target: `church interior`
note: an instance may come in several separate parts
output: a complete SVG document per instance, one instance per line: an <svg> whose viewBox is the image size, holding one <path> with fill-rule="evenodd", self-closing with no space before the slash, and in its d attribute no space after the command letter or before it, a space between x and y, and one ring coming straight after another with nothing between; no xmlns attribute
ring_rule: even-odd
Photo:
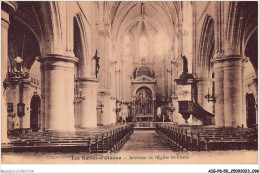
<svg viewBox="0 0 260 174"><path fill-rule="evenodd" d="M162 146L168 146L175 151L236 150L257 150L258 145L258 2L238 1L100 1L49 1L2 1L1 20L1 136L2 152L39 151L60 151L64 152L77 151L85 151L92 153L117 152L129 143L133 137L143 133L143 141L150 136L154 136L155 141L162 141Z"/></svg>

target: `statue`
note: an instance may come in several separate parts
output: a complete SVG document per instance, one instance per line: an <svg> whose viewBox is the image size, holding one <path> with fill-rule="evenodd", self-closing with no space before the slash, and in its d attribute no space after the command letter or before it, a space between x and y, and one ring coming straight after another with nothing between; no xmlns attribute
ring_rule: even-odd
<svg viewBox="0 0 260 174"><path fill-rule="evenodd" d="M99 61L100 57L97 56L98 52L97 53L97 48L96 51L95 55L93 59L97 60L96 61L96 65L95 69L96 79L100 68Z"/></svg>
<svg viewBox="0 0 260 174"><path fill-rule="evenodd" d="M187 59L185 55L183 56L181 55L183 62L183 73L188 73L188 67L187 62L188 64Z"/></svg>

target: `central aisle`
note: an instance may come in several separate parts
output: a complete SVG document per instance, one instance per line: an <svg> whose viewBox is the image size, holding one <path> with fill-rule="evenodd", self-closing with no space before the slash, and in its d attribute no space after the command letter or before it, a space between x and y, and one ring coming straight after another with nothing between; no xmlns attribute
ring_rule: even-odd
<svg viewBox="0 0 260 174"><path fill-rule="evenodd" d="M156 152L160 151L161 152L163 151L172 152L168 144L159 137L154 130L148 130L136 131L136 129L133 135L132 135L124 146L124 147L119 151L123 153L128 152L142 153L149 152Z"/></svg>

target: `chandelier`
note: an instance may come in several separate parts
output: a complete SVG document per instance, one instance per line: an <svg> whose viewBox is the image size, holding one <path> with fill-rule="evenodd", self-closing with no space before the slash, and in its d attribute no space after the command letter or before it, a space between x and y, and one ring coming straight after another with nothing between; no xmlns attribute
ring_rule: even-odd
<svg viewBox="0 0 260 174"><path fill-rule="evenodd" d="M18 57L14 59L15 63L15 66L9 66L8 69L8 79L12 81L16 81L20 84L21 83L23 79L28 79L29 77L29 71L28 69L23 67L23 59L20 57Z"/></svg>
<svg viewBox="0 0 260 174"><path fill-rule="evenodd" d="M22 58L18 56L18 57L14 59L15 63L14 66L11 66L11 64L9 64L8 69L7 78L4 83L4 88L6 89L9 83L10 84L14 84L19 86L19 103L17 103L17 116L22 117L25 115L25 105L22 100L23 100L23 80L29 78L29 71L28 69L23 67L23 60ZM14 114L9 114L9 116L14 116ZM22 120L20 118L20 125L21 127L21 122Z"/></svg>

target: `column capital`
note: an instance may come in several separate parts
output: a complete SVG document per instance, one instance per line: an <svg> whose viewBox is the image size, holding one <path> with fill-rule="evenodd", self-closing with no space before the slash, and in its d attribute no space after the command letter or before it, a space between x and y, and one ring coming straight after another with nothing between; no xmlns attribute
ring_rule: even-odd
<svg viewBox="0 0 260 174"><path fill-rule="evenodd" d="M220 62L218 61L222 62L232 60L237 60L248 61L249 58L243 55L229 55L219 54L215 56L213 57L215 58L211 59L211 63Z"/></svg>
<svg viewBox="0 0 260 174"><path fill-rule="evenodd" d="M116 100L117 99L116 96L111 96L110 99L112 100Z"/></svg>
<svg viewBox="0 0 260 174"><path fill-rule="evenodd" d="M4 29L8 29L10 24L9 18L9 14L17 9L18 6L16 2L10 1L3 1L1 5L2 5L1 18L1 27L6 28Z"/></svg>
<svg viewBox="0 0 260 174"><path fill-rule="evenodd" d="M99 80L95 78L79 77L80 78L76 79L76 81L81 82L90 82L97 83Z"/></svg>
<svg viewBox="0 0 260 174"><path fill-rule="evenodd" d="M106 90L108 91L103 90L102 91L98 91L98 96L110 96L111 95L110 91Z"/></svg>
<svg viewBox="0 0 260 174"><path fill-rule="evenodd" d="M16 10L17 10L18 6L17 2L11 1L2 1L2 5L1 3L2 7L2 11L3 10L8 13L12 12Z"/></svg>
<svg viewBox="0 0 260 174"><path fill-rule="evenodd" d="M78 60L78 58L74 57L67 56L54 54L50 54L48 55L39 57L37 60L38 61L42 64L41 69L43 71L55 70L60 69L74 69L75 65L75 64Z"/></svg>
<svg viewBox="0 0 260 174"><path fill-rule="evenodd" d="M54 60L59 61L70 62L74 63L78 62L78 58L64 55L52 54L47 54L49 55L41 56L37 59L39 62L43 62L47 60Z"/></svg>
<svg viewBox="0 0 260 174"><path fill-rule="evenodd" d="M207 77L203 77L201 78L196 78L196 82L203 82L207 83L211 81L212 81L212 79Z"/></svg>

